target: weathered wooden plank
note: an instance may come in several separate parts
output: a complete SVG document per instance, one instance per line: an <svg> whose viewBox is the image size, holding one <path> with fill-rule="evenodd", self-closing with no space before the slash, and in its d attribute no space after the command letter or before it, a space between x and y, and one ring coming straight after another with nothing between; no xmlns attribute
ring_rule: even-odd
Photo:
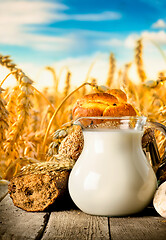
<svg viewBox="0 0 166 240"><path fill-rule="evenodd" d="M0 180L0 203L1 201L6 195L8 191L8 184L9 182L5 180Z"/></svg>
<svg viewBox="0 0 166 240"><path fill-rule="evenodd" d="M110 218L110 224L111 240L122 240L120 239L126 240L130 239L131 240L165 240L166 238L166 223L164 220L164 218L151 216L142 216L140 217L132 217L114 218Z"/></svg>
<svg viewBox="0 0 166 240"><path fill-rule="evenodd" d="M40 239L47 223L49 217L48 213L39 213L25 212L25 211L14 206L10 197L7 195L0 203L0 240L20 240L25 239L23 240L30 239Z"/></svg>
<svg viewBox="0 0 166 240"><path fill-rule="evenodd" d="M111 239L109 237L108 218L106 217L91 216L84 213L78 210L73 210L69 211L66 211L52 212L42 240L50 240L54 239L54 240L58 239L69 240L87 240L91 239L91 240L95 239L96 240L101 239L99 240L103 240Z"/></svg>

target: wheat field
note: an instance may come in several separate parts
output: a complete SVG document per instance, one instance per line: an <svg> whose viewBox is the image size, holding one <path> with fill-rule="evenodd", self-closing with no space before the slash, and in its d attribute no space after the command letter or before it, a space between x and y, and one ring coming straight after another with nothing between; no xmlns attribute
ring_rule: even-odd
<svg viewBox="0 0 166 240"><path fill-rule="evenodd" d="M62 93L58 91L58 86L59 80L54 73L54 69L50 67L46 67L53 73L54 79L54 93L50 94L47 90L41 92L33 86L33 81L11 60L10 56L4 56L0 55L0 63L3 67L8 69L9 73L5 79L0 79L0 168L0 179L6 179L10 180L24 166L31 163L46 161L49 155L54 154L58 149L58 147L62 140L72 129L71 120L72 122L72 109L73 105L79 97L91 92L96 92L105 91L106 88L120 88L127 94L128 100L137 110L140 114L146 116L151 120L160 122L166 126L166 70L158 73L158 79L149 80L146 75L146 69L144 69L143 52L143 44L141 38L137 43L135 51L135 63L137 67L137 73L140 80L139 84L135 84L130 78L128 73L132 63L127 63L123 71L116 68L116 60L113 53L110 54L109 66L107 79L103 82L103 86L98 86L98 79L90 78L90 68L84 83L72 92L71 79L71 72L67 71L64 89ZM163 136L157 132L156 137L160 154L162 155L166 146L166 142ZM17 82L16 86L3 89L3 83L8 80L8 76L12 74L16 78ZM61 135L56 136L58 128L62 128ZM66 122L67 124L62 127ZM52 148L49 147L51 144Z"/></svg>

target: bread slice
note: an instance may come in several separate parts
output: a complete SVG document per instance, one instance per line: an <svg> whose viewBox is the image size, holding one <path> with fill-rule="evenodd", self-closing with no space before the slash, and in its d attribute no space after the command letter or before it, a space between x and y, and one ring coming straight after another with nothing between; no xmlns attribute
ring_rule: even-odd
<svg viewBox="0 0 166 240"><path fill-rule="evenodd" d="M11 198L12 198L14 205L27 211L43 211L53 204L58 199L63 197L68 190L67 189L69 173L69 170L57 171L57 164L53 162L44 162L40 163L28 165L21 170L21 172L11 179L8 189Z"/></svg>

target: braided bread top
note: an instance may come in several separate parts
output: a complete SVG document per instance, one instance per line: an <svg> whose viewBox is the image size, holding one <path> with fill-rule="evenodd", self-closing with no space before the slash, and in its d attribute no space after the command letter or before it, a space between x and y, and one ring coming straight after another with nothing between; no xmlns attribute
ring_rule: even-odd
<svg viewBox="0 0 166 240"><path fill-rule="evenodd" d="M80 99L78 99L73 109L73 119L77 119L81 117L107 116L117 117L128 116L135 116L137 115L136 111L132 105L128 103L127 102L127 97L125 93L122 90L118 89L113 89L109 90L105 93L97 93L89 94L84 96Z"/></svg>

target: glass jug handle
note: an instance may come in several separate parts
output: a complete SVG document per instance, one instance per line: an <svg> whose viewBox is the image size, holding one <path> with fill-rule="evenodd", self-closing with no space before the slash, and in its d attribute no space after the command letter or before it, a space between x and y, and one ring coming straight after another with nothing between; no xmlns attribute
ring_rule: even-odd
<svg viewBox="0 0 166 240"><path fill-rule="evenodd" d="M165 149L164 153L160 158L160 156L156 142L156 139L154 139L154 140L149 147L151 157L152 161L152 164L157 166L154 166L154 170L156 173L156 175L160 174L159 171L163 169L164 167L165 169L166 163L166 146ZM165 137L166 139L166 126L163 125L163 124L156 122L148 121L147 124L147 126L160 131Z"/></svg>

